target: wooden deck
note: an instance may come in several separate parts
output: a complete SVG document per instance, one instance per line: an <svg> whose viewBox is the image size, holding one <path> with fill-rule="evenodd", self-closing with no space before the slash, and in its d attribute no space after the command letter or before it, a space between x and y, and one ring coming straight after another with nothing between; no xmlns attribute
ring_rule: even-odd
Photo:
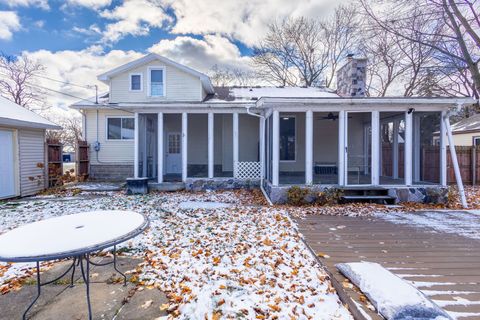
<svg viewBox="0 0 480 320"><path fill-rule="evenodd" d="M346 279L335 268L336 263L363 261L377 262L404 279L409 281L455 318L464 319L480 319L480 240L475 240L452 234L439 233L406 225L399 225L377 218L367 218L332 216L315 216L311 215L303 219L297 219L299 230L304 235L307 242L315 252L319 255L322 262L340 284ZM374 319L381 319L376 313L368 310L357 292L347 288L347 294L362 305L364 310Z"/></svg>

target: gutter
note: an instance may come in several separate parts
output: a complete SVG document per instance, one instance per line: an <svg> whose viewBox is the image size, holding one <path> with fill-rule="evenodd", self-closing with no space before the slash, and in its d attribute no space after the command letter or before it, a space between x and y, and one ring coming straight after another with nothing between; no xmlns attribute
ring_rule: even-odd
<svg viewBox="0 0 480 320"><path fill-rule="evenodd" d="M263 195L267 201L270 206L273 206L272 200L270 200L270 198L267 193L267 192L263 186L263 179L264 173L263 171L265 159L262 157L265 155L260 155L260 159L263 159L263 161L260 161L261 170L262 174L260 177L260 190L262 190ZM250 111L251 106L247 106L245 107L247 110L247 114L260 119L263 123L263 128L265 131L265 116ZM263 148L261 149L265 150L265 140L263 140ZM261 133L264 134L264 132Z"/></svg>

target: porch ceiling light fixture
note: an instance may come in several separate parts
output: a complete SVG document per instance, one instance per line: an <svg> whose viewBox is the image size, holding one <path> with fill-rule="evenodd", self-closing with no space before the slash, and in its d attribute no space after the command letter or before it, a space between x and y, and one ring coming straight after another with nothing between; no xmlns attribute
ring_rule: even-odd
<svg viewBox="0 0 480 320"><path fill-rule="evenodd" d="M289 120L291 118L287 117L283 117L282 120Z"/></svg>

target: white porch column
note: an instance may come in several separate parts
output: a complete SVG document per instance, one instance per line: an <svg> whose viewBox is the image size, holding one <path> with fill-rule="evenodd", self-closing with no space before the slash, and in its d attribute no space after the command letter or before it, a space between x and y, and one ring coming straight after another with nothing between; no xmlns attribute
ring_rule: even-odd
<svg viewBox="0 0 480 320"><path fill-rule="evenodd" d="M404 159L405 165L405 174L404 172L405 180L405 185L412 185L412 180L413 168L412 163L413 159L412 154L413 156L413 114L406 111L405 124L405 144L404 148L405 160Z"/></svg>
<svg viewBox="0 0 480 320"><path fill-rule="evenodd" d="M259 155L261 169L260 172L260 176L262 180L265 179L265 123L266 119L264 118L259 118L259 128L260 152L260 157Z"/></svg>
<svg viewBox="0 0 480 320"><path fill-rule="evenodd" d="M422 147L421 149L420 124L420 118L418 117L413 117L412 123L413 123L412 127L413 137L413 145L412 149L413 155L413 180L416 181L421 181L421 177L422 178L420 174L422 170L421 169L421 155Z"/></svg>
<svg viewBox="0 0 480 320"><path fill-rule="evenodd" d="M214 177L214 114L215 113L212 112L208 113L208 178L211 178L210 179Z"/></svg>
<svg viewBox="0 0 480 320"><path fill-rule="evenodd" d="M346 129L345 125L346 119L346 112L342 110L343 111L339 111L339 126L338 139L338 166L337 170L338 176L338 184L341 186L345 185L345 171L346 142L345 135Z"/></svg>
<svg viewBox="0 0 480 320"><path fill-rule="evenodd" d="M237 177L237 167L239 159L239 115L237 112L233 113L233 165L234 177Z"/></svg>
<svg viewBox="0 0 480 320"><path fill-rule="evenodd" d="M134 178L139 178L139 113L136 112L134 115Z"/></svg>
<svg viewBox="0 0 480 320"><path fill-rule="evenodd" d="M183 114L182 112L182 143L181 147L182 151L182 181L186 182L187 176L187 171L188 165L187 167L188 156L187 151L188 153L188 147L187 143L188 139L188 114L184 112Z"/></svg>
<svg viewBox="0 0 480 320"><path fill-rule="evenodd" d="M380 179L379 177L380 173L380 116L379 111L372 111L372 144L371 153L372 151L371 159L372 163L371 163L372 185L380 185Z"/></svg>
<svg viewBox="0 0 480 320"><path fill-rule="evenodd" d="M399 129L400 121L396 119L393 123L393 173L393 177L394 179L398 179L399 175L399 138L398 140L399 134Z"/></svg>
<svg viewBox="0 0 480 320"><path fill-rule="evenodd" d="M309 109L306 113L305 134L306 134L305 139L305 184L309 185L313 184L313 111Z"/></svg>
<svg viewBox="0 0 480 320"><path fill-rule="evenodd" d="M157 149L157 177L158 183L162 183L163 181L163 169L164 151L163 126L164 128L163 117L163 113L159 112L157 116Z"/></svg>
<svg viewBox="0 0 480 320"><path fill-rule="evenodd" d="M445 121L441 121L440 132L440 166L441 170L440 175L440 184L444 186L446 186L448 182L447 179L447 167L448 163L447 161L446 130ZM446 111L442 111L441 117L444 119L448 117Z"/></svg>
<svg viewBox="0 0 480 320"><path fill-rule="evenodd" d="M272 186L279 186L279 161L280 156L279 133L280 135L279 111L274 109L273 113L272 142Z"/></svg>
<svg viewBox="0 0 480 320"><path fill-rule="evenodd" d="M454 169L458 190L461 200L463 208L468 208L468 204L466 198L464 187L459 166L456 151L449 118L448 113L442 114L444 116L443 120L446 131L448 138L449 146L452 162Z"/></svg>

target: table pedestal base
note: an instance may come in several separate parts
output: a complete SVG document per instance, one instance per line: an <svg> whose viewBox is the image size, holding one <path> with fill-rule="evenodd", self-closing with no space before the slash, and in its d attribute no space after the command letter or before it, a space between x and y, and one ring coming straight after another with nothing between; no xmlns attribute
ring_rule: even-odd
<svg viewBox="0 0 480 320"><path fill-rule="evenodd" d="M64 273L58 277L45 283L41 283L40 270L40 263L38 260L36 263L37 292L37 295L25 311L22 318L26 320L27 314L39 298L41 294L41 287L55 282L62 278L66 275L71 271L71 280L70 287L74 287L74 279L75 271L76 267L80 266L82 277L86 286L86 297L88 309L88 319L91 320L92 319L92 315L90 299L90 283L89 279L90 275L90 265L99 266L104 266L108 265L113 264L115 271L119 273L123 278L124 286L126 286L127 279L125 274L118 270L116 262L117 260L116 250L116 246L114 246L113 255L113 261L108 262L104 263L96 263L90 260L90 253L87 253L76 256L73 257L73 262ZM84 265L84 260L85 262L85 268Z"/></svg>

